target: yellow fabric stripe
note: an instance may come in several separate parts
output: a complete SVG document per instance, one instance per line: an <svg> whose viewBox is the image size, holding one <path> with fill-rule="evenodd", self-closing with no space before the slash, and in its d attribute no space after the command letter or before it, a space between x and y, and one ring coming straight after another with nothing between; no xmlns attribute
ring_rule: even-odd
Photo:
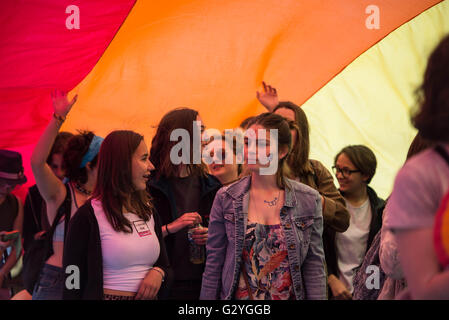
<svg viewBox="0 0 449 320"><path fill-rule="evenodd" d="M376 155L378 163L377 172L370 185L384 198L390 194L396 173L403 164L410 144L416 133L410 122L410 114L416 107L414 92L421 84L428 57L431 52L443 36L449 32L449 1L446 0L429 9L394 31L360 56L313 96L302 105L308 116L311 133L311 158L319 159L329 168L333 165L334 157L344 146L352 144L364 144L371 148Z"/></svg>

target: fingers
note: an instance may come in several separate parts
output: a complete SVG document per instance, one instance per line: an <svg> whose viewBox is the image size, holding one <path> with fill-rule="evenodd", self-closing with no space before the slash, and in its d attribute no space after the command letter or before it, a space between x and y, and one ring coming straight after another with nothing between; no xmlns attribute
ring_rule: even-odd
<svg viewBox="0 0 449 320"><path fill-rule="evenodd" d="M145 291L145 286L143 285L142 284L139 288L139 289L135 297L136 300L138 300L142 299L143 296Z"/></svg>
<svg viewBox="0 0 449 320"><path fill-rule="evenodd" d="M70 107L71 107L75 104L73 103L76 103L78 96L77 94L76 94L70 103Z"/></svg>
<svg viewBox="0 0 449 320"><path fill-rule="evenodd" d="M263 80L262 83L264 88L264 92L267 92L267 87L265 82Z"/></svg>
<svg viewBox="0 0 449 320"><path fill-rule="evenodd" d="M197 245L204 245L207 243L208 237L208 228L196 228L193 233L192 238Z"/></svg>
<svg viewBox="0 0 449 320"><path fill-rule="evenodd" d="M185 217L183 218L190 220L188 221L193 221L194 224L197 224L202 222L202 217L196 212L189 212L191 213L186 213L180 218Z"/></svg>

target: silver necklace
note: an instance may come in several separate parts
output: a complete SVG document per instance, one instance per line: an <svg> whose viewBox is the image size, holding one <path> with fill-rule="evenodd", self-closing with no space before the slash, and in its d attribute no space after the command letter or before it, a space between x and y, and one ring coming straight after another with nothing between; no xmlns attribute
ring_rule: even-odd
<svg viewBox="0 0 449 320"><path fill-rule="evenodd" d="M268 200L264 200L264 203L268 204L268 206L272 207L277 205L277 203L279 199L280 194L280 190L279 189L278 196L276 196L273 200L269 201Z"/></svg>

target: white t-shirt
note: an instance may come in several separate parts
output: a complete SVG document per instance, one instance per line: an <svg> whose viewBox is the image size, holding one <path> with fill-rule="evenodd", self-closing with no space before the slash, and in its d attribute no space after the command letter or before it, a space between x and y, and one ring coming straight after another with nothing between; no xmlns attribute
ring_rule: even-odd
<svg viewBox="0 0 449 320"><path fill-rule="evenodd" d="M385 227L391 230L400 229L405 230L410 229L431 228L434 223L435 214L445 193L446 193L449 187L449 166L441 156L437 152L432 149L428 149L408 160L401 170L398 173L395 180L393 191L387 203L388 218L385 222ZM449 145L447 144L443 146L449 154Z"/></svg>
<svg viewBox="0 0 449 320"><path fill-rule="evenodd" d="M359 207L354 207L346 200L346 206L350 215L350 224L347 230L343 233L336 233L336 241L338 266L340 271L340 279L352 294L353 290L353 280L356 270L362 263L366 253L372 215L369 198Z"/></svg>
<svg viewBox="0 0 449 320"><path fill-rule="evenodd" d="M154 220L153 216L146 222L133 213L124 213L125 217L130 221L133 228L133 233L116 232L107 219L104 212L100 201L94 198L91 203L97 219L99 227L102 251L103 265L103 287L108 289L132 292L137 292L142 281L150 269L158 259L160 251L160 247L159 242L154 230Z"/></svg>

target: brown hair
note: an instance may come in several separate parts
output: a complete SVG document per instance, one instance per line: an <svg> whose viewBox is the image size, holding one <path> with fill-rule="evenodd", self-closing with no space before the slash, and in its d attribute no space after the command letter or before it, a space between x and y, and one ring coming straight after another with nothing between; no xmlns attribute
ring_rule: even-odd
<svg viewBox="0 0 449 320"><path fill-rule="evenodd" d="M70 180L81 184L85 184L88 178L87 173L86 167L81 168L79 167L85 154L88 152L90 144L94 136L94 133L90 131L79 131L79 134L75 135L67 141L67 146L65 151L63 155L63 164L66 171L65 176ZM98 159L98 153L90 162L91 166L94 167L96 166Z"/></svg>
<svg viewBox="0 0 449 320"><path fill-rule="evenodd" d="M207 175L207 166L203 163L197 164L193 164L193 122L197 120L198 112L194 110L186 108L180 108L168 112L161 120L157 128L157 131L152 141L150 153L150 160L154 165L156 169L156 180L162 176L169 178L178 176L180 166L172 164L170 157L170 150L179 142L175 141L170 141L170 136L173 130L178 129L184 129L188 131L190 139L190 147L189 164L186 164L186 168L189 175Z"/></svg>
<svg viewBox="0 0 449 320"><path fill-rule="evenodd" d="M59 132L52 146L51 150L47 159L47 164L51 165L52 158L54 154L59 154L63 155L66 148L68 144L68 141L74 136L73 134L69 132L62 131L60 132Z"/></svg>
<svg viewBox="0 0 449 320"><path fill-rule="evenodd" d="M281 108L285 108L293 111L295 115L295 122L288 121L289 123L290 129L294 129L297 133L297 139L295 145L293 145L292 150L287 161L291 169L293 174L297 177L303 176L308 173L309 169L309 159L310 147L309 130L309 126L306 114L300 107L289 101L285 101L279 103L273 111L274 112Z"/></svg>
<svg viewBox="0 0 449 320"><path fill-rule="evenodd" d="M436 143L432 141L427 140L423 138L422 137L418 131L409 148L407 155L406 160L410 159L413 156L428 148L433 147Z"/></svg>
<svg viewBox="0 0 449 320"><path fill-rule="evenodd" d="M344 153L350 160L358 170L360 170L362 175L367 175L369 179L365 182L368 184L370 183L375 174L377 165L377 161L375 156L371 149L363 145L351 145L344 148L336 155L334 160L334 164L336 164L337 160L340 155Z"/></svg>
<svg viewBox="0 0 449 320"><path fill-rule="evenodd" d="M248 117L241 122L239 126L239 127L243 129L247 129L248 127L248 125L254 117L255 116L251 116L249 117Z"/></svg>
<svg viewBox="0 0 449 320"><path fill-rule="evenodd" d="M272 113L263 113L255 117L248 123L248 128L256 124L260 125L266 129L278 129L278 153L283 147L287 147L288 151L286 156L279 160L278 167L276 174L276 181L279 188L284 189L289 186L285 182L285 177L292 177L289 167L287 163L288 156L292 149L292 139L290 130L289 125L286 119L279 115Z"/></svg>
<svg viewBox="0 0 449 320"><path fill-rule="evenodd" d="M93 198L100 199L107 219L115 231L121 231L127 233L132 233L132 226L128 219L123 215L122 208L131 211L145 221L148 221L153 211L149 196L146 190L136 191L132 181L132 161L133 155L139 145L143 140L143 136L132 131L113 131L106 137L102 144L99 155L98 176L96 186L93 194Z"/></svg>
<svg viewBox="0 0 449 320"><path fill-rule="evenodd" d="M422 138L433 141L440 141L449 142L449 36L446 36L439 44L430 56L425 73L423 84L417 91L418 103L422 106L417 114L412 118L412 122L421 134Z"/></svg>

